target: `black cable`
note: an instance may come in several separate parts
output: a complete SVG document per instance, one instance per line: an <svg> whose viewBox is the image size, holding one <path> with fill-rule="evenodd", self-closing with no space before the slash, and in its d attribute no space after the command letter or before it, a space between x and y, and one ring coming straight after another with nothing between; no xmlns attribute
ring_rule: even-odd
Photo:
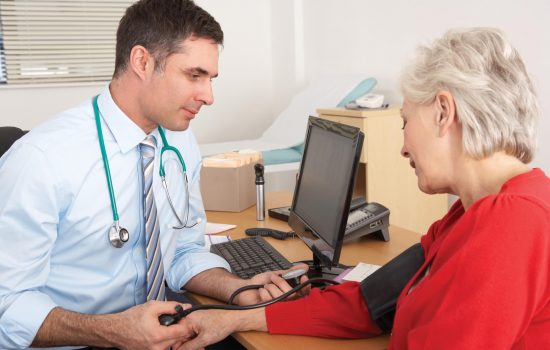
<svg viewBox="0 0 550 350"><path fill-rule="evenodd" d="M248 310L267 306L282 300L294 293L313 283L326 283L336 285L340 282L322 278L313 278L301 283L290 290L271 300L255 304L242 306L238 305L216 304L197 305L185 310L179 305L176 306L176 314L164 314L159 317L159 320L162 325L168 326L176 323L183 318L195 311L212 309L233 310ZM236 290L230 297L230 301L235 298L237 294L249 289L253 289L252 286L246 286ZM259 289L264 285L252 285Z"/></svg>
<svg viewBox="0 0 550 350"><path fill-rule="evenodd" d="M245 230L245 234L249 236L260 236L276 238L276 239L283 240L287 238L290 238L297 237L296 233L293 231L282 231L273 229L265 228L249 228Z"/></svg>
<svg viewBox="0 0 550 350"><path fill-rule="evenodd" d="M233 303L234 297L235 299L237 295L247 290L253 289L257 289L265 287L262 285L256 284L258 285L249 285L239 288L232 293L227 302L227 304L232 305Z"/></svg>

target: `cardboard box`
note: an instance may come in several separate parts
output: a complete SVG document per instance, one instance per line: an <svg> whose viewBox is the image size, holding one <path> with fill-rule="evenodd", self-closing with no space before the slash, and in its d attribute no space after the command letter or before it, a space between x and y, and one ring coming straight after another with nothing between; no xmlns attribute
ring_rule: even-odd
<svg viewBox="0 0 550 350"><path fill-rule="evenodd" d="M241 157L236 156L236 151L229 154L220 155L204 159L201 171L201 190L204 206L206 210L217 211L240 212L256 204L256 193L254 165L261 161L260 156L256 153L252 156L249 155ZM222 160L227 158L227 163Z"/></svg>

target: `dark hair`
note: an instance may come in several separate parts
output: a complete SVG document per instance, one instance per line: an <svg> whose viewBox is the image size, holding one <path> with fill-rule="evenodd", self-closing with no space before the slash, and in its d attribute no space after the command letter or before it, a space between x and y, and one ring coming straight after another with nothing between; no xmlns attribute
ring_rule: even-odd
<svg viewBox="0 0 550 350"><path fill-rule="evenodd" d="M207 12L190 0L140 0L128 8L120 21L117 33L115 69L113 77L115 77L126 70L132 48L137 45L145 47L153 56L155 60L155 69L161 71L168 56L182 50L181 42L192 36L211 39L219 45L223 45L223 32L218 22Z"/></svg>

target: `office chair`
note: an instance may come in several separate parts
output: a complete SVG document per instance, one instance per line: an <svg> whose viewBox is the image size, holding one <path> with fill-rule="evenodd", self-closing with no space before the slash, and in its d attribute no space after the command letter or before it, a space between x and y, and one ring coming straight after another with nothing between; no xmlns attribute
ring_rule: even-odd
<svg viewBox="0 0 550 350"><path fill-rule="evenodd" d="M8 150L15 141L24 135L28 131L24 131L16 127L6 126L4 127L0 127L0 157Z"/></svg>

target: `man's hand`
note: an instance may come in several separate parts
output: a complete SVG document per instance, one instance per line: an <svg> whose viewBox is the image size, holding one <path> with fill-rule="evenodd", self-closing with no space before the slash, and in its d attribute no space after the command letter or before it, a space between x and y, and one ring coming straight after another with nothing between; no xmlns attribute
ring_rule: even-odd
<svg viewBox="0 0 550 350"><path fill-rule="evenodd" d="M270 300L279 296L291 290L293 288L280 276L289 271L301 269L308 271L308 266L304 264L298 264L287 270L270 271L256 275L249 280L251 285L253 284L264 285L264 287L256 290L250 290L240 293L235 299L235 303L239 305L247 305L254 304ZM293 298L300 296L307 295L310 290L309 286L302 289L297 295L293 295L288 298ZM307 276L301 276L300 282L303 282L307 281Z"/></svg>
<svg viewBox="0 0 550 350"><path fill-rule="evenodd" d="M190 338L193 334L188 327L182 324L176 324L169 326L164 326L159 323L159 316L162 314L175 314L175 308L178 303L174 302L168 302L150 301L146 303L129 309L119 314L118 315L115 326L118 334L117 339L117 347L124 349L154 349L163 350L168 348L177 342L181 343Z"/></svg>
<svg viewBox="0 0 550 350"><path fill-rule="evenodd" d="M158 318L162 314L167 313L171 314L175 313L176 302L167 302L152 301L133 307L120 313L100 315L90 315L71 312L58 307L53 309L45 319L32 344L33 347L49 347L74 345L104 347L116 347L122 349L138 350L143 349L164 350L176 343L181 344L195 334L188 327L182 324L177 324L167 327L161 325Z"/></svg>

